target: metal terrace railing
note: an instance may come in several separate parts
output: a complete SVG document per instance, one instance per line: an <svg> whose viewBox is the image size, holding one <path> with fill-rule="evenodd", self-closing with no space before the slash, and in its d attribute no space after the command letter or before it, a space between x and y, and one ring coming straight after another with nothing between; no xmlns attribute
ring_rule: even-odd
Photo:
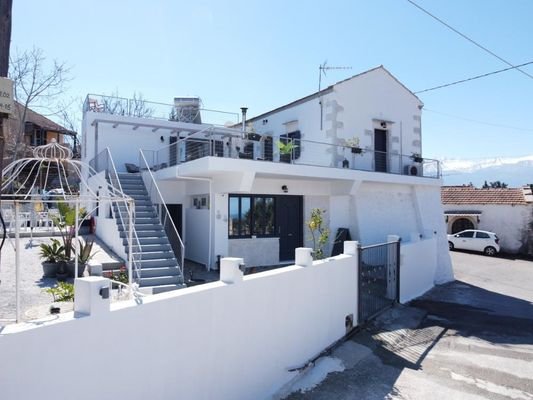
<svg viewBox="0 0 533 400"><path fill-rule="evenodd" d="M129 285L133 282L139 283L141 278L141 271L142 251L135 227L135 205L131 198L130 201L122 200L115 204L116 207L111 206L112 213L120 222L124 230L126 245L128 249L127 253L128 257L127 263L128 269ZM89 165L97 172L105 171L105 177L111 184L115 188L123 193L122 187L109 148L106 148L90 161Z"/></svg>
<svg viewBox="0 0 533 400"><path fill-rule="evenodd" d="M94 112L106 114L171 121L194 123L208 123L213 125L226 126L240 123L240 114L236 113L202 108L188 108L180 107L175 104L169 104L147 101L140 97L131 99L114 96L109 96L98 94L88 94L84 102L83 108L83 112Z"/></svg>
<svg viewBox="0 0 533 400"><path fill-rule="evenodd" d="M222 131L213 126L185 137L176 138L176 142L156 150L144 150L149 169L156 170L177 165L208 156L217 157L247 159L259 161L326 167L388 173L402 175L408 175L438 179L441 174L439 160L422 158L417 155L405 155L394 152L383 152L346 146L299 139L277 138L269 135L249 134L236 134L234 130L227 129Z"/></svg>
<svg viewBox="0 0 533 400"><path fill-rule="evenodd" d="M160 222L163 227L173 251L179 267L181 275L181 283L184 283L184 259L185 253L184 244L166 205L165 201L158 187L150 167L143 150L140 150L139 157L139 163L142 172L141 175L147 191Z"/></svg>

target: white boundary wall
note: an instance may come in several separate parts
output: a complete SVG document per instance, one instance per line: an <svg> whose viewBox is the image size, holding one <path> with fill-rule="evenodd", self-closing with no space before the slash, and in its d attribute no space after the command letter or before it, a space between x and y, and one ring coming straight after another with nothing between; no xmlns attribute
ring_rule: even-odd
<svg viewBox="0 0 533 400"><path fill-rule="evenodd" d="M225 272L222 279L233 283L218 282L147 297L141 306L131 302L112 306L110 311L95 312L89 317L76 317L72 314L62 315L57 321L36 325L15 325L7 327L0 335L0 396L2 400L23 399L142 399L267 399L297 374L287 370L306 362L346 333L345 318L350 314L357 322L357 259L354 241L351 245L350 255L343 255L308 266L292 266L243 277L238 269L233 269L234 277L228 280ZM307 258L296 255L296 264L305 264ZM96 287L96 301L101 301Z"/></svg>
<svg viewBox="0 0 533 400"><path fill-rule="evenodd" d="M437 267L437 238L432 238L423 240L407 242L401 242L400 251L400 302L404 303L422 295L433 287L435 283Z"/></svg>

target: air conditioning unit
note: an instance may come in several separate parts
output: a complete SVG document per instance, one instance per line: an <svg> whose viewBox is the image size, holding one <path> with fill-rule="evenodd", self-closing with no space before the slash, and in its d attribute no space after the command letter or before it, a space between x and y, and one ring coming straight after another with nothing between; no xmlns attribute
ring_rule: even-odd
<svg viewBox="0 0 533 400"><path fill-rule="evenodd" d="M416 176L420 176L421 174L421 166L416 164L412 164L404 166L404 175Z"/></svg>

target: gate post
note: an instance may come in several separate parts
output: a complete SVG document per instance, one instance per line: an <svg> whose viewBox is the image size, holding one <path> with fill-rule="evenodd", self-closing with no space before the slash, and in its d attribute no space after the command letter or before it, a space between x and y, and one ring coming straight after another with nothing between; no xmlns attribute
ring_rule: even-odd
<svg viewBox="0 0 533 400"><path fill-rule="evenodd" d="M400 236L396 235L388 235L387 238L388 245L387 248L387 286L386 297L391 300L398 301L399 297L399 283L400 279L399 272L399 254Z"/></svg>

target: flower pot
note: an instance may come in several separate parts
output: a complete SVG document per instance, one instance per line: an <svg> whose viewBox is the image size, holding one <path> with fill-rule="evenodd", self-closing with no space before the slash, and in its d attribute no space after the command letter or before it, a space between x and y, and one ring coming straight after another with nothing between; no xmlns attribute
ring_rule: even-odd
<svg viewBox="0 0 533 400"><path fill-rule="evenodd" d="M43 278L55 278L56 276L57 271L58 267L58 263L56 262L42 262L43 274Z"/></svg>
<svg viewBox="0 0 533 400"><path fill-rule="evenodd" d="M67 263L63 261L58 263L57 262L56 279L59 281L65 281L68 277L69 274L68 273Z"/></svg>
<svg viewBox="0 0 533 400"><path fill-rule="evenodd" d="M70 277L74 277L75 271L75 265L74 261L68 261L67 264L67 268L68 276ZM76 277L80 278L84 276L85 268L86 268L86 264L82 263L78 263L78 276Z"/></svg>

